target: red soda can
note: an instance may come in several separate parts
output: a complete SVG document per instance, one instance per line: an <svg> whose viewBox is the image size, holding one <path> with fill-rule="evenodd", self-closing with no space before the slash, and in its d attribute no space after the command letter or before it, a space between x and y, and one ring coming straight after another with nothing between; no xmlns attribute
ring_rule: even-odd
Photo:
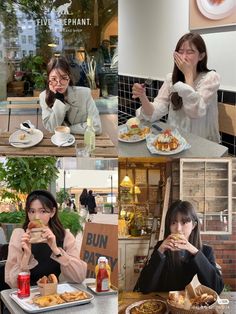
<svg viewBox="0 0 236 314"><path fill-rule="evenodd" d="M30 273L26 272L22 272L20 273L19 273L17 281L18 285L18 289L17 294L19 298L25 298L30 296Z"/></svg>

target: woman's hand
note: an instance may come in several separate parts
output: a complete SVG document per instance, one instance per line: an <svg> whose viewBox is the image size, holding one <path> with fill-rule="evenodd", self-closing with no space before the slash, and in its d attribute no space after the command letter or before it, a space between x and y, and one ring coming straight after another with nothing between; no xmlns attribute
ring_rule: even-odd
<svg viewBox="0 0 236 314"><path fill-rule="evenodd" d="M175 251L179 251L179 250L175 245L176 239L175 241L173 237L171 236L173 235L169 235L162 243L158 249L158 251L162 253L162 254L167 250Z"/></svg>
<svg viewBox="0 0 236 314"><path fill-rule="evenodd" d="M186 80L190 78L190 77L193 78L194 74L194 68L193 64L189 61L187 57L175 51L174 54L173 53L175 63L178 68L184 75Z"/></svg>
<svg viewBox="0 0 236 314"><path fill-rule="evenodd" d="M180 250L185 250L189 252L190 254L195 255L198 251L198 249L194 246L187 240L183 234L179 234L179 239L175 240L174 239L174 244L175 250L182 251ZM173 235L169 235L172 237L173 237Z"/></svg>
<svg viewBox="0 0 236 314"><path fill-rule="evenodd" d="M189 254L195 255L198 251L198 249L191 244L184 236L183 234L179 234L179 239L177 239L176 240L175 235L171 234L164 240L158 249L162 254L167 250L176 251L186 250L191 253Z"/></svg>
<svg viewBox="0 0 236 314"><path fill-rule="evenodd" d="M30 257L31 253L31 249L30 236L30 232L27 228L27 230L22 236L21 241L21 245L24 252L24 256Z"/></svg>
<svg viewBox="0 0 236 314"><path fill-rule="evenodd" d="M57 246L56 239L55 235L54 234L50 228L48 227L44 229L42 233L42 238L44 238L49 246L53 252L54 254L56 251L56 255L57 254L59 250Z"/></svg>
<svg viewBox="0 0 236 314"><path fill-rule="evenodd" d="M146 91L144 86L142 84L136 83L135 83L132 88L132 98L137 99L135 98L139 98L146 95Z"/></svg>

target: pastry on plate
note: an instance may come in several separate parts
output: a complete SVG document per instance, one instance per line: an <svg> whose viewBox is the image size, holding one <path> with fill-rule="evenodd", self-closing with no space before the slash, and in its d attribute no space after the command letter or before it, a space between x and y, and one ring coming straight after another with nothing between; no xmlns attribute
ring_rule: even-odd
<svg viewBox="0 0 236 314"><path fill-rule="evenodd" d="M171 151L177 149L180 144L178 139L173 135L171 130L169 129L168 129L158 134L153 144L157 150L164 151Z"/></svg>

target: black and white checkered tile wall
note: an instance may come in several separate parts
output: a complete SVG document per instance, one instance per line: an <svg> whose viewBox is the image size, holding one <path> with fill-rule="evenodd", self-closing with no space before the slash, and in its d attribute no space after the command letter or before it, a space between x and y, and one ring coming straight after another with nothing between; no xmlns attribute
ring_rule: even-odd
<svg viewBox="0 0 236 314"><path fill-rule="evenodd" d="M125 123L127 119L135 115L135 110L141 106L139 100L132 99L132 87L135 82L144 83L146 78L141 78L130 76L119 75L118 84L118 95L119 99L118 112L118 117L119 125ZM236 106L236 93L234 92L223 90L218 90L218 101L226 104L230 106ZM230 155L236 156L236 136L235 136L221 132L222 144L228 147ZM164 81L154 80L150 86L146 87L148 97L151 102L155 98L160 88ZM165 118L162 119L165 120Z"/></svg>

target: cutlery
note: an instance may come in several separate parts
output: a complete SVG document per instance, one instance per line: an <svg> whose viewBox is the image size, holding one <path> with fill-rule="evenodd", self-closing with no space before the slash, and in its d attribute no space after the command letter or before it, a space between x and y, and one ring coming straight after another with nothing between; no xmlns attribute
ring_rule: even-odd
<svg viewBox="0 0 236 314"><path fill-rule="evenodd" d="M149 79L148 77L142 85L144 87L151 86L153 81L149 76Z"/></svg>
<svg viewBox="0 0 236 314"><path fill-rule="evenodd" d="M13 144L27 144L31 141L29 140L23 142L21 141L11 141L8 143Z"/></svg>
<svg viewBox="0 0 236 314"><path fill-rule="evenodd" d="M152 127L161 132L162 131L164 130L156 124L152 124Z"/></svg>
<svg viewBox="0 0 236 314"><path fill-rule="evenodd" d="M72 143L74 139L73 138L69 138L68 140L64 142L57 146L59 146L59 147L63 146L63 145L68 143Z"/></svg>

